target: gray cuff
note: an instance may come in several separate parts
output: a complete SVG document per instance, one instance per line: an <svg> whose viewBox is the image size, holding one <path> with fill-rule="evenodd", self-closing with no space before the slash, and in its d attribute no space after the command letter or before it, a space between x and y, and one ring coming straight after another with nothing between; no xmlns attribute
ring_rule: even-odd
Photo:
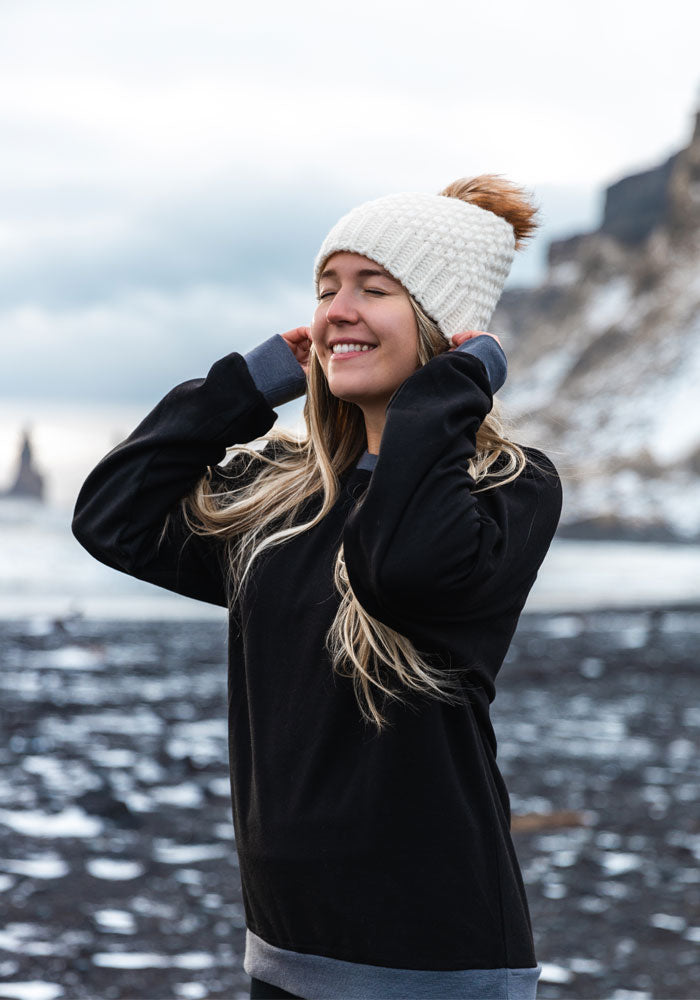
<svg viewBox="0 0 700 1000"><path fill-rule="evenodd" d="M281 335L275 334L243 356L257 388L262 392L270 406L274 408L299 397L305 394L307 385L305 372L295 357L293 351Z"/></svg>
<svg viewBox="0 0 700 1000"><path fill-rule="evenodd" d="M375 453L371 453L367 450L363 453L356 466L357 469L362 469L373 470L379 456Z"/></svg>
<svg viewBox="0 0 700 1000"><path fill-rule="evenodd" d="M473 354L482 361L487 371L492 393L495 394L505 382L507 373L507 360L505 354L499 344L492 336L480 335L464 342L456 350L465 353Z"/></svg>

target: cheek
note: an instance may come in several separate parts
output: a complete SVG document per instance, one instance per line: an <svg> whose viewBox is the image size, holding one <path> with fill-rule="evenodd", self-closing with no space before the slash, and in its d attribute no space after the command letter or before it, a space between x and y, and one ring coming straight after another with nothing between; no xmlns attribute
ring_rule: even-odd
<svg viewBox="0 0 700 1000"><path fill-rule="evenodd" d="M410 307L401 318L401 320L397 327L400 332L401 341L406 359L418 359L418 331L416 317Z"/></svg>
<svg viewBox="0 0 700 1000"><path fill-rule="evenodd" d="M325 326L325 313L321 303L316 308L312 318L309 332L311 340L316 346L320 346Z"/></svg>

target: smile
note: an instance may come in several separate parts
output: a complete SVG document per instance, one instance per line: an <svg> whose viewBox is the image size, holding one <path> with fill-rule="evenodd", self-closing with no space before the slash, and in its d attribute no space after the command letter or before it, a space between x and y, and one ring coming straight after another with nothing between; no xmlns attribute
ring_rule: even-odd
<svg viewBox="0 0 700 1000"><path fill-rule="evenodd" d="M376 345L358 344L337 344L332 349L332 358L341 359L352 357L356 357L364 353L367 353L375 348Z"/></svg>

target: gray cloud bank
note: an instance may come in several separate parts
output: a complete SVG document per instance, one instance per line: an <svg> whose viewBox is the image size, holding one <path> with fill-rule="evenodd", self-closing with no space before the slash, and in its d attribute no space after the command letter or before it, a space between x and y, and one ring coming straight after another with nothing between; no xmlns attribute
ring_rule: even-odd
<svg viewBox="0 0 700 1000"><path fill-rule="evenodd" d="M448 0L401 9L356 0L351 9L303 2L232 6L224 0L160 0L103 5L84 0L27 0L0 5L0 256L0 398L149 402L180 380L203 374L217 357L309 320L313 307L311 262L330 224L359 201L395 190L435 190L461 175L495 171L533 187L543 210L540 237L515 260L510 285L536 283L549 239L596 225L602 179L660 152L686 130L682 111L697 75L697 3L668 0L664 20L630 17L626 4L606 4L604 21L551 0L512 6L505 19L501 7L457 7Z"/></svg>
<svg viewBox="0 0 700 1000"><path fill-rule="evenodd" d="M149 401L183 379L203 375L216 358L234 349L244 352L269 335L309 322L313 308L312 263L323 236L339 215L375 191L333 189L318 176L275 183L230 174L184 191L142 199L121 191L64 184L54 191L6 190L2 217L13 247L0 276L0 334L3 341L0 392L7 397L39 396L44 398ZM537 276L545 240L553 228L575 227L592 215L593 200L588 192L550 188L537 193L543 208L544 233L519 272L516 264L510 284L525 283Z"/></svg>

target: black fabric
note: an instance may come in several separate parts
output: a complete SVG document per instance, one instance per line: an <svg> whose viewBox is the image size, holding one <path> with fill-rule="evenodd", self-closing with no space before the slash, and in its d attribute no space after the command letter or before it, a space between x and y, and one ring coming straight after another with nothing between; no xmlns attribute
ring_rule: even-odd
<svg viewBox="0 0 700 1000"><path fill-rule="evenodd" d="M555 531L562 502L557 472L543 453L528 449L528 469L512 483L478 493L467 471L478 427L493 403L484 363L467 353L445 352L412 374L391 397L376 468L348 470L335 505L317 526L258 558L229 628L229 731L234 823L248 927L278 948L366 964L411 969L529 968L536 964L525 890L511 838L508 794L496 762L496 741L488 714L497 677L527 596ZM229 447L264 434L277 418L235 352L215 364L207 377L179 385L89 474L78 499L72 530L88 551L108 565L201 600L226 605L223 550L217 541L188 535L178 515L178 500ZM340 602L332 580L335 557L342 541L351 587L368 613L407 636L438 665L463 676L463 698L457 706L418 696L386 707L391 726L380 735L362 721L350 679L333 673L324 641ZM253 475L234 461L229 474ZM213 486L223 479L219 468L213 470Z"/></svg>
<svg viewBox="0 0 700 1000"><path fill-rule="evenodd" d="M304 1000L296 995L286 991L276 986L264 982L254 977L251 977L250 1000L281 1000L281 998L292 998L292 1000Z"/></svg>

